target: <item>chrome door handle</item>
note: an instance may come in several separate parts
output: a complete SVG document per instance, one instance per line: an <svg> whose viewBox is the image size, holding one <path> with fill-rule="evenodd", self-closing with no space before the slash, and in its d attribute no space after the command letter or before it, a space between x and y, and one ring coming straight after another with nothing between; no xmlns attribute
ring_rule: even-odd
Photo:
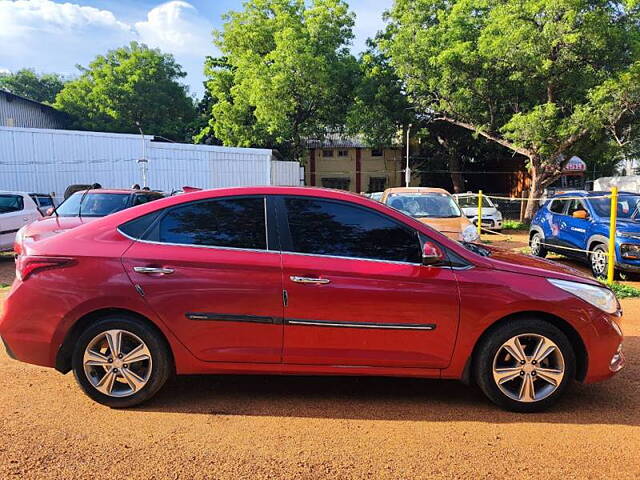
<svg viewBox="0 0 640 480"><path fill-rule="evenodd" d="M297 283L310 284L329 284L330 280L329 279L317 278L306 277L294 276L290 276L290 278L293 282Z"/></svg>
<svg viewBox="0 0 640 480"><path fill-rule="evenodd" d="M161 274L161 275L174 273L174 269L169 268L153 267L139 267L139 266L133 268L135 272L145 274Z"/></svg>

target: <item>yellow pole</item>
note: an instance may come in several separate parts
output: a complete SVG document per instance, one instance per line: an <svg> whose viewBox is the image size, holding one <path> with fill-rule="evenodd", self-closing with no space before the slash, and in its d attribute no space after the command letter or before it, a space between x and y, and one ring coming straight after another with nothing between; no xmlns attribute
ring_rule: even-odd
<svg viewBox="0 0 640 480"><path fill-rule="evenodd" d="M479 190L478 197L478 211L477 230L479 241L482 231L482 190Z"/></svg>
<svg viewBox="0 0 640 480"><path fill-rule="evenodd" d="M617 204L618 192L617 187L612 187L611 196L610 228L609 231L608 257L607 284L612 284L613 282L615 265L615 246L616 232L617 210Z"/></svg>

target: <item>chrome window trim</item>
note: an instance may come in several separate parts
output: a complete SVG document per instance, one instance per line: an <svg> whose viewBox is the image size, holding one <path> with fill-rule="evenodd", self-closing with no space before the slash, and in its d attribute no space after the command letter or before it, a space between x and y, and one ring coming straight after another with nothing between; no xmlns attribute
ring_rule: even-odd
<svg viewBox="0 0 640 480"><path fill-rule="evenodd" d="M313 320L293 319L285 318L284 323L288 325L307 326L332 327L343 328L360 328L377 329L400 330L419 330L432 331L436 329L436 324L389 324L379 323L357 322L326 321L318 320Z"/></svg>

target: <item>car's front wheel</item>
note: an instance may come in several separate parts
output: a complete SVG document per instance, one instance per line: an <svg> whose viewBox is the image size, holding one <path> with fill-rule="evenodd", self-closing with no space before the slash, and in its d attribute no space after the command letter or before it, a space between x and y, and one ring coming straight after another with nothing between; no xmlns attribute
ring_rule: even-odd
<svg viewBox="0 0 640 480"><path fill-rule="evenodd" d="M589 255L590 264L592 273L595 278L603 279L607 277L608 265L608 260L607 247L603 244L597 244L591 251Z"/></svg>
<svg viewBox="0 0 640 480"><path fill-rule="evenodd" d="M559 399L575 375L575 354L565 334L551 323L535 318L524 318L506 323L495 330L480 345L474 361L475 378L481 389L490 400L506 409L519 412L535 412L545 410Z"/></svg>
<svg viewBox="0 0 640 480"><path fill-rule="evenodd" d="M164 384L170 375L172 362L165 341L156 331L134 317L123 315L110 315L99 320L84 331L75 346L72 361L74 375L79 385L90 398L102 404L115 408L124 408L134 406L146 401L156 394Z"/></svg>

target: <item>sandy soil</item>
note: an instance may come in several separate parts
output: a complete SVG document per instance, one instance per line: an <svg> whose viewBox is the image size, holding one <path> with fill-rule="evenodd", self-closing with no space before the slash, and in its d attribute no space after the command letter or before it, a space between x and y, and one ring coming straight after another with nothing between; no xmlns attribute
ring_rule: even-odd
<svg viewBox="0 0 640 480"><path fill-rule="evenodd" d="M174 380L151 403L133 410L115 411L91 402L77 387L72 376L10 360L2 350L0 354L0 479L23 478L90 479L101 478L162 479L385 479L450 478L480 479L507 478L640 478L640 299L624 300L627 368L611 381L587 386L576 384L553 410L543 414L521 415L504 412L489 404L477 390L452 381L436 381L374 378L246 377L235 376L183 377Z"/></svg>

